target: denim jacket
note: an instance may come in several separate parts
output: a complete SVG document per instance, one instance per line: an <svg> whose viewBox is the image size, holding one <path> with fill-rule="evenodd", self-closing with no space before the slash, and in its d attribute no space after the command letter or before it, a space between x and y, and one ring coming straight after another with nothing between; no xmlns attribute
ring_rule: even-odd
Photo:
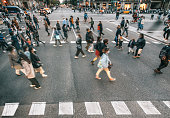
<svg viewBox="0 0 170 118"><path fill-rule="evenodd" d="M108 56L108 54L103 53L103 55L101 57L100 61L103 68L108 68L110 62L111 65L111 62Z"/></svg>

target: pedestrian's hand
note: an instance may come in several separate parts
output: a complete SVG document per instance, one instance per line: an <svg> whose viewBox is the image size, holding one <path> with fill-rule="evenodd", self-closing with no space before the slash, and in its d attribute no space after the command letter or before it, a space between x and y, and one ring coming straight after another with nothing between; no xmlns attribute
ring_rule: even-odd
<svg viewBox="0 0 170 118"><path fill-rule="evenodd" d="M14 68L12 65L11 68Z"/></svg>

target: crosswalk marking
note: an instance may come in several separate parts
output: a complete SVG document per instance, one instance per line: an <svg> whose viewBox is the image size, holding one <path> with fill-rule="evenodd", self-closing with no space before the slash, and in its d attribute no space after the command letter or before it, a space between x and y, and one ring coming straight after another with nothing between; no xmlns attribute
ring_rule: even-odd
<svg viewBox="0 0 170 118"><path fill-rule="evenodd" d="M2 116L14 116L17 109L19 105L19 103L5 103L4 110L3 108Z"/></svg>
<svg viewBox="0 0 170 118"><path fill-rule="evenodd" d="M32 102L31 108L29 112L29 115L44 115L45 112L46 102Z"/></svg>
<svg viewBox="0 0 170 118"><path fill-rule="evenodd" d="M154 115L158 114L157 115L160 114L161 114L156 108L150 101L137 101L137 102L142 109L147 115L151 115L156 114Z"/></svg>
<svg viewBox="0 0 170 118"><path fill-rule="evenodd" d="M131 115L131 113L126 104L124 103L126 102L120 101L112 101L111 103L117 115Z"/></svg>
<svg viewBox="0 0 170 118"><path fill-rule="evenodd" d="M73 108L73 103L71 102L59 102L59 115L73 115L73 111L74 113Z"/></svg>
<svg viewBox="0 0 170 118"><path fill-rule="evenodd" d="M87 110L87 115L103 115L102 110L101 112L101 108L99 102L85 102L86 112Z"/></svg>
<svg viewBox="0 0 170 118"><path fill-rule="evenodd" d="M170 109L170 101L163 101L164 105L165 103Z"/></svg>

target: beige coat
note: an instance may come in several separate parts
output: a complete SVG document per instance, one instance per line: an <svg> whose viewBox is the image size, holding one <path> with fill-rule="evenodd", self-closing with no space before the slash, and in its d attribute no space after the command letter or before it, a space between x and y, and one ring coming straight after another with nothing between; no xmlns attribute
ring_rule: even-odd
<svg viewBox="0 0 170 118"><path fill-rule="evenodd" d="M29 80L30 79L35 78L35 73L31 62L29 65L29 63L23 60L21 62L23 67L25 70L25 74Z"/></svg>

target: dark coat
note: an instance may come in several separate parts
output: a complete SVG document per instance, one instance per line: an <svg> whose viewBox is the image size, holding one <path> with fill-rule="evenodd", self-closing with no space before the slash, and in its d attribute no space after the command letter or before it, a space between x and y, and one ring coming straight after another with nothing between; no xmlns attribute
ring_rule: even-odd
<svg viewBox="0 0 170 118"><path fill-rule="evenodd" d="M11 37L12 43L12 45L17 49L15 50L20 50L21 48L16 35L14 35Z"/></svg>
<svg viewBox="0 0 170 118"><path fill-rule="evenodd" d="M56 25L57 30L61 30L60 24L58 22Z"/></svg>
<svg viewBox="0 0 170 118"><path fill-rule="evenodd" d="M142 38L139 38L136 43L137 48L142 49L143 49L146 43L146 40Z"/></svg>
<svg viewBox="0 0 170 118"><path fill-rule="evenodd" d="M104 55L103 54L103 49L107 47L108 46L103 43L100 44L102 45L98 48L99 50L98 51L100 52L100 56Z"/></svg>
<svg viewBox="0 0 170 118"><path fill-rule="evenodd" d="M76 45L77 43L77 49L82 49L82 39L81 38L77 38Z"/></svg>
<svg viewBox="0 0 170 118"><path fill-rule="evenodd" d="M40 60L38 56L36 54L30 53L30 56L32 64L34 68L38 68L42 65L37 64Z"/></svg>

